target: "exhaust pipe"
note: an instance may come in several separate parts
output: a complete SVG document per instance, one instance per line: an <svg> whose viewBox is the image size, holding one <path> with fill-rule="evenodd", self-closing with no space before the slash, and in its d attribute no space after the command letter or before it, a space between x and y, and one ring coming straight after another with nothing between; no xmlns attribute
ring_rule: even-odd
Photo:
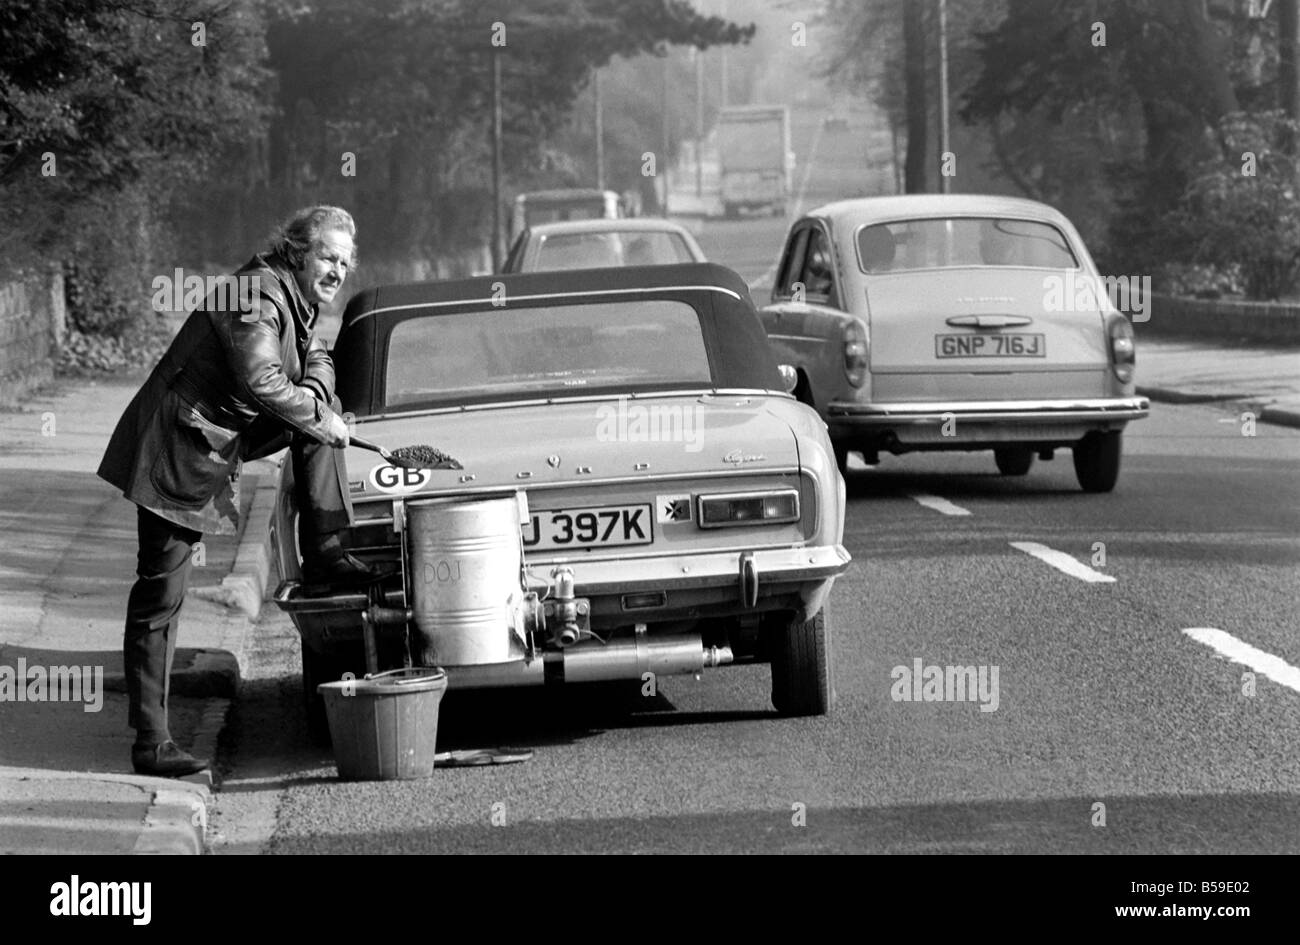
<svg viewBox="0 0 1300 945"><path fill-rule="evenodd" d="M628 678L641 679L645 673L668 675L696 673L707 667L713 667L732 662L733 656L730 647L711 647L705 650L699 635L681 635L650 640L645 633L638 633L633 640L566 650L563 654L563 677L568 683Z"/></svg>
<svg viewBox="0 0 1300 945"><path fill-rule="evenodd" d="M692 634L649 639L645 633L638 633L634 639L613 641L607 644L589 642L557 652L546 652L543 659L494 664L455 666L444 666L451 686L457 688L488 688L541 685L547 683L604 681L622 679L640 679L648 672L660 676L690 674L732 663L735 655L729 646L704 647L700 636Z"/></svg>

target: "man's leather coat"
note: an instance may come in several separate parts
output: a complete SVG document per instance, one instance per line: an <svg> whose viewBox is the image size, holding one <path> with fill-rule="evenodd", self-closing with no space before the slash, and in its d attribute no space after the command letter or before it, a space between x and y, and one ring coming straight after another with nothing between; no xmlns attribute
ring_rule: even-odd
<svg viewBox="0 0 1300 945"><path fill-rule="evenodd" d="M278 257L257 255L234 275L233 291L210 295L201 309L192 312L118 423L97 473L132 501L173 522L209 534L235 534L239 515L238 475L242 461L262 457L287 446L291 435L298 432L325 443L334 390L334 367L324 343L312 335L316 309L306 302L287 263Z"/></svg>

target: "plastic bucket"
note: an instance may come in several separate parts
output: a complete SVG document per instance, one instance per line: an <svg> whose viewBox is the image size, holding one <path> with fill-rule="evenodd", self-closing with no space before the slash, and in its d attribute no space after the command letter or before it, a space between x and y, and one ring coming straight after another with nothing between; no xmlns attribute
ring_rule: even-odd
<svg viewBox="0 0 1300 945"><path fill-rule="evenodd" d="M425 778L433 774L436 746L439 705L447 685L446 673L437 668L407 668L388 671L361 679L323 683L316 688L323 698L339 776L344 780L395 780Z"/></svg>

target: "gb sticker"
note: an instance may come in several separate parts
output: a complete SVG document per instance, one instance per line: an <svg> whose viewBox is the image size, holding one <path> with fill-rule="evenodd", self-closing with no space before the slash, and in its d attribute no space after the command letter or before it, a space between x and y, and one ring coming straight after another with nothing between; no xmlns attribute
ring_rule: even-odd
<svg viewBox="0 0 1300 945"><path fill-rule="evenodd" d="M369 483L379 492L389 494L404 494L417 491L428 483L432 477L432 471L425 469L417 469L401 468L386 463L375 466L371 469L368 476Z"/></svg>

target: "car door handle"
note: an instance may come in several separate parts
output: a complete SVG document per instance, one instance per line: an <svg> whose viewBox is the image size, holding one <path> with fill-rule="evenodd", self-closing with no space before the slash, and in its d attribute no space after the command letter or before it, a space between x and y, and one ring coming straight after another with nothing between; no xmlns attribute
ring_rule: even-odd
<svg viewBox="0 0 1300 945"><path fill-rule="evenodd" d="M997 328L1026 325L1032 323L1032 318L1025 316L993 315L966 315L946 318L946 324L957 327Z"/></svg>

